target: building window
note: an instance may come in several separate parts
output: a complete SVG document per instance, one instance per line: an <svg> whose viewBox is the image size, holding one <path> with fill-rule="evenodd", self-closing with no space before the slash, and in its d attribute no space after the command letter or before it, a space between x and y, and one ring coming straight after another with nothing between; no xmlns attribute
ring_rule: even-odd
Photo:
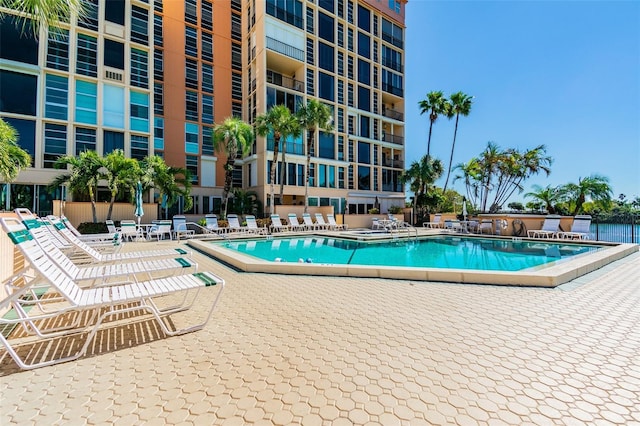
<svg viewBox="0 0 640 426"><path fill-rule="evenodd" d="M149 142L148 137L144 136L136 135L131 135L131 150L130 157L139 161L144 160L145 157L149 155Z"/></svg>
<svg viewBox="0 0 640 426"><path fill-rule="evenodd" d="M335 139L333 134L320 131L318 145L319 143L319 150L318 157L328 159L335 159Z"/></svg>
<svg viewBox="0 0 640 426"><path fill-rule="evenodd" d="M142 88L148 88L148 53L139 49L131 48L131 85Z"/></svg>
<svg viewBox="0 0 640 426"><path fill-rule="evenodd" d="M322 42L318 42L318 53L319 57L318 66L321 68L331 72L334 72L335 67L334 62L335 62L334 57L334 48Z"/></svg>
<svg viewBox="0 0 640 426"><path fill-rule="evenodd" d="M75 130L75 155L79 155L81 152L88 151L96 151L96 130L94 129L85 128L77 127Z"/></svg>
<svg viewBox="0 0 640 426"><path fill-rule="evenodd" d="M203 126L202 131L202 155L209 155L213 156L214 154L213 144L212 137L212 128L208 126Z"/></svg>
<svg viewBox="0 0 640 426"><path fill-rule="evenodd" d="M400 0L388 0L389 9L390 9L396 13L400 14L401 12L401 4Z"/></svg>
<svg viewBox="0 0 640 426"><path fill-rule="evenodd" d="M370 167L364 166L358 166L358 190L371 190Z"/></svg>
<svg viewBox="0 0 640 426"><path fill-rule="evenodd" d="M403 48L403 42L404 38L403 33L403 29L395 24L388 20L383 18L382 21L382 39L388 42L401 49Z"/></svg>
<svg viewBox="0 0 640 426"><path fill-rule="evenodd" d="M157 46L162 47L163 45L163 16L161 15L155 14L157 15L154 15L154 45Z"/></svg>
<svg viewBox="0 0 640 426"><path fill-rule="evenodd" d="M202 44L202 60L213 62L213 45L212 34L201 32Z"/></svg>
<svg viewBox="0 0 640 426"><path fill-rule="evenodd" d="M69 67L69 44L68 40L69 34L68 30L60 29L56 30L60 32L59 36L52 32L49 32L47 56L47 67L54 69L65 71L68 71Z"/></svg>
<svg viewBox="0 0 640 426"><path fill-rule="evenodd" d="M125 95L124 87L115 86L107 84L103 84L103 124L106 126L124 129L125 119L125 109L124 93Z"/></svg>
<svg viewBox="0 0 640 426"><path fill-rule="evenodd" d="M238 41L242 41L241 34L242 34L241 15L235 14L231 14L231 36L232 40Z"/></svg>
<svg viewBox="0 0 640 426"><path fill-rule="evenodd" d="M202 92L213 93L213 66L205 63L201 63L202 75Z"/></svg>
<svg viewBox="0 0 640 426"><path fill-rule="evenodd" d="M334 1L336 0L318 0L318 6L332 13L334 13Z"/></svg>
<svg viewBox="0 0 640 426"><path fill-rule="evenodd" d="M104 130L103 135L103 155L107 155L117 149L124 150L124 133Z"/></svg>
<svg viewBox="0 0 640 426"><path fill-rule="evenodd" d="M338 136L338 158L336 158L340 161L343 161L344 159L344 137L342 136Z"/></svg>
<svg viewBox="0 0 640 426"><path fill-rule="evenodd" d="M130 129L134 131L149 132L149 94L132 91L130 93Z"/></svg>
<svg viewBox="0 0 640 426"><path fill-rule="evenodd" d="M189 91L186 91L186 102L185 119L193 121L198 121L198 93Z"/></svg>
<svg viewBox="0 0 640 426"><path fill-rule="evenodd" d="M202 122L208 124L214 124L214 117L213 98L212 96L202 94Z"/></svg>
<svg viewBox="0 0 640 426"><path fill-rule="evenodd" d="M197 31L195 28L187 26L185 29L185 54L189 56L196 57L198 56L197 37Z"/></svg>
<svg viewBox="0 0 640 426"><path fill-rule="evenodd" d="M44 168L54 168L54 164L59 157L66 155L66 126L48 123L45 123L43 164Z"/></svg>
<svg viewBox="0 0 640 426"><path fill-rule="evenodd" d="M185 123L185 152L189 154L198 154L199 150L199 143L198 145L199 137L199 125L192 123Z"/></svg>
<svg viewBox="0 0 640 426"><path fill-rule="evenodd" d="M137 6L132 6L131 15L131 41L136 42L143 44L148 44L148 12L144 9Z"/></svg>
<svg viewBox="0 0 640 426"><path fill-rule="evenodd" d="M24 74L6 70L0 70L0 111L10 113L36 116L36 92L38 84L38 78L34 75Z"/></svg>
<svg viewBox="0 0 640 426"><path fill-rule="evenodd" d="M105 2L105 20L112 22L117 24L124 25L125 21L125 0L110 0Z"/></svg>
<svg viewBox="0 0 640 426"><path fill-rule="evenodd" d="M185 82L186 87L198 90L198 64L196 60L186 59Z"/></svg>
<svg viewBox="0 0 640 426"><path fill-rule="evenodd" d="M164 113L163 104L163 85L160 83L154 83L154 114L161 115L165 114Z"/></svg>
<svg viewBox="0 0 640 426"><path fill-rule="evenodd" d="M266 10L267 14L297 27L298 28L303 29L303 25L302 2L295 0L266 0Z"/></svg>
<svg viewBox="0 0 640 426"><path fill-rule="evenodd" d="M76 73L92 77L97 77L97 59L96 55L97 47L97 38L82 34L78 34L77 41Z"/></svg>
<svg viewBox="0 0 640 426"><path fill-rule="evenodd" d="M333 76L319 71L318 75L318 79L319 97L329 101L334 101L335 93L334 80Z"/></svg>
<svg viewBox="0 0 640 426"><path fill-rule="evenodd" d="M197 1L195 0L185 0L185 21L188 23L192 24L197 25Z"/></svg>
<svg viewBox="0 0 640 426"><path fill-rule="evenodd" d="M163 50L159 49L154 49L154 79L159 80L163 80L163 75L164 55Z"/></svg>
<svg viewBox="0 0 640 426"><path fill-rule="evenodd" d="M321 187L327 187L327 181L326 176L327 170L327 166L323 164L319 164L318 167L318 186Z"/></svg>
<svg viewBox="0 0 640 426"><path fill-rule="evenodd" d="M371 111L370 98L370 89L366 87L358 85L358 108L365 111ZM365 136L362 134L361 132L361 136Z"/></svg>
<svg viewBox="0 0 640 426"><path fill-rule="evenodd" d="M370 47L370 37L362 32L358 32L358 54L363 57L368 58L370 58L370 53L371 48Z"/></svg>
<svg viewBox="0 0 640 426"><path fill-rule="evenodd" d="M370 32L370 28L371 14L369 10L360 5L358 5L358 28L364 31L369 32Z"/></svg>
<svg viewBox="0 0 640 426"><path fill-rule="evenodd" d="M124 70L124 44L122 43L107 39L104 39L104 65L110 67L116 68Z"/></svg>
<svg viewBox="0 0 640 426"><path fill-rule="evenodd" d="M164 150L164 119L159 117L154 117L154 150Z"/></svg>
<svg viewBox="0 0 640 426"><path fill-rule="evenodd" d="M233 75L232 73L232 99L235 100L241 101L242 99L242 76L243 75L234 73Z"/></svg>
<svg viewBox="0 0 640 426"><path fill-rule="evenodd" d="M35 121L8 117L3 117L4 121L11 125L16 130L19 135L18 144L21 148L28 152L32 158L31 162L31 166L34 166L35 154L35 141L36 137L35 132Z"/></svg>
<svg viewBox="0 0 640 426"><path fill-rule="evenodd" d="M76 80L75 121L78 122L90 124L97 124L97 87L96 83L89 82L80 80Z"/></svg>
<svg viewBox="0 0 640 426"><path fill-rule="evenodd" d="M232 49L231 66L233 70L238 71L242 71L242 55L241 46L242 45L233 43L232 45Z"/></svg>
<svg viewBox="0 0 640 426"><path fill-rule="evenodd" d="M202 28L211 31L213 28L213 20L212 7L212 3L204 0L202 0L201 5L201 24Z"/></svg>
<svg viewBox="0 0 640 426"><path fill-rule="evenodd" d="M38 63L38 42L35 38L22 33L19 29L24 25L28 28L31 24L31 20L27 19L23 20L12 15L3 14L0 18L0 58L9 60L37 65ZM3 2L3 6L8 3Z"/></svg>
<svg viewBox="0 0 640 426"><path fill-rule="evenodd" d="M318 12L318 36L323 39L333 44L335 39L334 36L334 19L328 15L322 12Z"/></svg>
<svg viewBox="0 0 640 426"><path fill-rule="evenodd" d="M94 31L98 31L99 15L99 11L98 0L83 0L83 5L85 14L84 18L78 19L78 26Z"/></svg>
<svg viewBox="0 0 640 426"><path fill-rule="evenodd" d="M365 164L369 164L371 163L370 144L365 142L358 142L358 163Z"/></svg>
<svg viewBox="0 0 640 426"><path fill-rule="evenodd" d="M45 117L47 118L63 120L67 120L68 112L68 81L66 77L50 74L46 74L45 107Z"/></svg>
<svg viewBox="0 0 640 426"><path fill-rule="evenodd" d="M361 59L358 59L358 82L363 84L370 85L370 63Z"/></svg>
<svg viewBox="0 0 640 426"><path fill-rule="evenodd" d="M197 156L187 155L186 158L186 169L190 172L191 176L191 180L192 184L198 184L198 158Z"/></svg>

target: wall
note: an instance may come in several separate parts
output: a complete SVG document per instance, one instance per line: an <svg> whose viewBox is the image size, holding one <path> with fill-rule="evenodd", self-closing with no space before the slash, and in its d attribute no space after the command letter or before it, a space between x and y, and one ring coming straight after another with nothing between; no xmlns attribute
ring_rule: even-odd
<svg viewBox="0 0 640 426"><path fill-rule="evenodd" d="M87 202L62 202L59 200L53 200L53 211L54 215L60 216L64 214L76 228L80 223L93 221L91 203ZM115 221L119 221L125 219L130 219L137 220L134 214L135 207L129 203L114 203L111 219ZM151 221L157 219L157 212L158 208L156 203L144 203L143 206L145 215L141 217L141 223L151 223ZM105 222L108 213L109 203L96 203L97 222Z"/></svg>

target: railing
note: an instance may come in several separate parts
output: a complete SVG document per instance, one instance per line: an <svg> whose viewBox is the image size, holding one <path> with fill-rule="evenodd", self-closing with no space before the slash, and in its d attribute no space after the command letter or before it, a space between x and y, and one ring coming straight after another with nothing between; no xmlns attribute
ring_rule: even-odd
<svg viewBox="0 0 640 426"><path fill-rule="evenodd" d="M401 145L405 144L404 143L404 138L405 137L396 135L384 133L382 139L383 141Z"/></svg>
<svg viewBox="0 0 640 426"><path fill-rule="evenodd" d="M383 31L382 34L382 39L392 44L397 47L402 48L403 48L403 40L395 37L392 35Z"/></svg>
<svg viewBox="0 0 640 426"><path fill-rule="evenodd" d="M388 160L382 163L384 164L381 164L385 167L400 168L404 168L404 162L401 160Z"/></svg>
<svg viewBox="0 0 640 426"><path fill-rule="evenodd" d="M383 91L402 97L403 97L403 89L401 88L396 87L388 83L387 83L382 82L382 87Z"/></svg>
<svg viewBox="0 0 640 426"><path fill-rule="evenodd" d="M382 65L388 68L390 68L394 70L399 72L403 72L403 68L402 64L398 62L388 58L383 57L382 60Z"/></svg>
<svg viewBox="0 0 640 426"><path fill-rule="evenodd" d="M287 56L300 61L304 61L304 51L293 46L292 46L270 37L266 37L267 42L266 45L267 49L269 49Z"/></svg>
<svg viewBox="0 0 640 426"><path fill-rule="evenodd" d="M640 243L640 214L626 213L628 214L598 215L594 215L590 229L592 238L597 241L602 241L626 243Z"/></svg>
<svg viewBox="0 0 640 426"><path fill-rule="evenodd" d="M286 145L286 154L304 155L304 143L293 143L289 140ZM274 138L270 136L267 139L267 150L272 151L274 150ZM281 153L283 143L282 138L279 143L279 148Z"/></svg>
<svg viewBox="0 0 640 426"><path fill-rule="evenodd" d="M266 75L267 79L267 83L273 84L300 92L304 92L304 82L288 77L282 75L282 74L269 70L268 69Z"/></svg>
<svg viewBox="0 0 640 426"><path fill-rule="evenodd" d="M401 121L403 121L404 117L403 113L400 112L392 109L384 109L382 114L386 117L396 120Z"/></svg>

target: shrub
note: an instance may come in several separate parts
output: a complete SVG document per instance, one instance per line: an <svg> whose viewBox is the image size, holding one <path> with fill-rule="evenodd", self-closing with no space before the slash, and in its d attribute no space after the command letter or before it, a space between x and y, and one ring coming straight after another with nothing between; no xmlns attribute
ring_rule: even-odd
<svg viewBox="0 0 640 426"><path fill-rule="evenodd" d="M108 229L105 223L100 222L96 223L90 222L85 222L80 224L77 228L80 233L85 234L92 234L107 233Z"/></svg>

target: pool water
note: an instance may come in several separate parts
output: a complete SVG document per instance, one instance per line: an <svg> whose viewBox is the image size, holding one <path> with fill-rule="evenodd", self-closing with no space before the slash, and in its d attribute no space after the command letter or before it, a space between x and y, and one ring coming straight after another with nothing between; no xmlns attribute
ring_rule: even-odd
<svg viewBox="0 0 640 426"><path fill-rule="evenodd" d="M566 259L581 254L601 250L599 246L539 241L520 241L444 236L437 236L420 239L402 239L371 242L365 242L316 236L310 237L228 241L220 243L213 243L263 260L275 262L293 262L323 264L392 266L405 267L460 269L511 271L518 271Z"/></svg>

